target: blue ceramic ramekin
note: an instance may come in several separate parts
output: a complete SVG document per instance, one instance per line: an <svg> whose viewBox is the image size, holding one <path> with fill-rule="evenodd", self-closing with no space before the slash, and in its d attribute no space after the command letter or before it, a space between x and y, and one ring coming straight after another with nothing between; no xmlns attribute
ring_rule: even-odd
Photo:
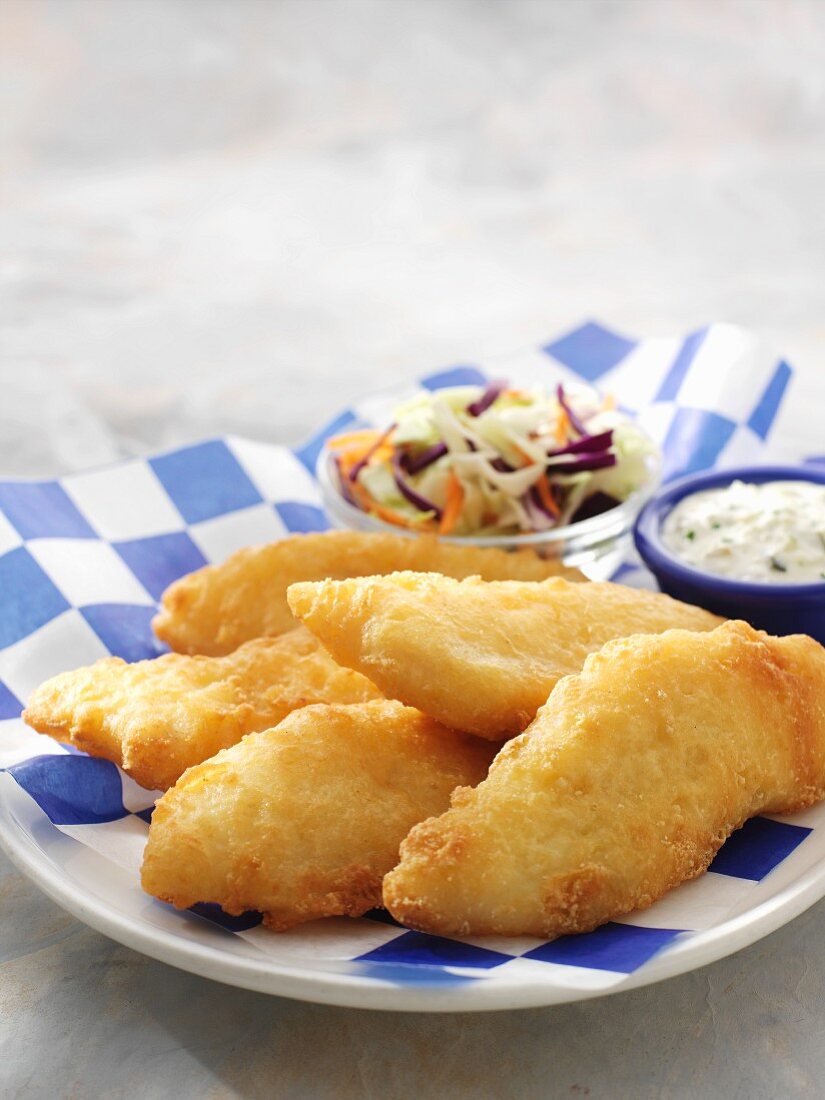
<svg viewBox="0 0 825 1100"><path fill-rule="evenodd" d="M724 486L737 479L758 484L778 480L803 480L825 485L825 469L811 466L754 466L708 472L689 476L664 486L649 500L640 513L634 526L634 540L641 558L655 576L662 591L680 600L703 607L724 617L742 619L775 635L805 633L825 644L825 581L805 584L772 584L738 581L706 572L686 564L675 557L662 541L661 530L666 516L680 500L696 492Z"/></svg>

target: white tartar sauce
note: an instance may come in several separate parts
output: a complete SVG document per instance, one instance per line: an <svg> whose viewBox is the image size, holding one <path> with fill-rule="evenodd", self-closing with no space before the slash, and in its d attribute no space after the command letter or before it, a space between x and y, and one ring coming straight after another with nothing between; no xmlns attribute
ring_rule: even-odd
<svg viewBox="0 0 825 1100"><path fill-rule="evenodd" d="M764 583L808 583L825 580L825 485L799 480L750 484L738 480L723 488L705 490L683 498L668 515L662 529L663 542L673 554L687 564L711 573L740 580Z"/></svg>

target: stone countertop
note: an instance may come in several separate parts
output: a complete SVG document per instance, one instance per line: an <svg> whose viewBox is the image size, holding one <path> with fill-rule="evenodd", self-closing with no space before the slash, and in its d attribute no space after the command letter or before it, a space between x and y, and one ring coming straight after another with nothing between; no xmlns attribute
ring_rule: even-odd
<svg viewBox="0 0 825 1100"><path fill-rule="evenodd" d="M825 215L825 8L820 2L574 2L363 0L301 2L6 0L0 15L0 474L55 474L225 431L291 443L357 394L431 368L537 344L589 316L637 336L683 332L716 319L761 330L799 371L786 416L825 400ZM650 988L566 1007L472 1016L393 1015L306 1005L223 987L144 958L86 928L54 906L0 857L0 1092L12 1097L458 1097L778 1097L820 1095L825 1066L825 907L821 904L753 947L695 973ZM815 420L799 438L799 450L825 450Z"/></svg>

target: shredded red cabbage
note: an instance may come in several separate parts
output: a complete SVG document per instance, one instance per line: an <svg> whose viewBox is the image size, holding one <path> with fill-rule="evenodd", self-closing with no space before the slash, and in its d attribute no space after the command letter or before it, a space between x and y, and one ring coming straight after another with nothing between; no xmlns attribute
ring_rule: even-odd
<svg viewBox="0 0 825 1100"><path fill-rule="evenodd" d="M586 454L575 456L569 461L548 465L547 470L549 475L569 474L611 467L617 465L617 457L612 451L595 454Z"/></svg>
<svg viewBox="0 0 825 1100"><path fill-rule="evenodd" d="M611 429L595 435L587 435L561 448L547 451L549 457L586 452L591 453L601 452L612 445L613 437L613 430Z"/></svg>
<svg viewBox="0 0 825 1100"><path fill-rule="evenodd" d="M414 490L404 478L400 459L397 453L392 456L392 467L395 482L399 490L406 500L422 512L433 512L436 519L440 520L442 513L440 508L432 502Z"/></svg>
<svg viewBox="0 0 825 1100"><path fill-rule="evenodd" d="M396 427L396 423L392 423L387 429L369 449L366 453L355 465L350 472L349 477L350 482L355 482L360 472L368 463L377 450L384 442Z"/></svg>
<svg viewBox="0 0 825 1100"><path fill-rule="evenodd" d="M495 380L489 382L483 393L478 399L467 406L466 411L475 418L488 409L508 386L507 382L503 380Z"/></svg>
<svg viewBox="0 0 825 1100"><path fill-rule="evenodd" d="M565 412L574 430L581 436L586 435L587 431L586 427L583 422L573 410L569 404L565 395L563 385L559 382L556 393L559 403Z"/></svg>
<svg viewBox="0 0 825 1100"><path fill-rule="evenodd" d="M437 443L427 448L414 457L406 453L402 455L401 462L402 467L407 474L413 475L420 472L448 453L448 449L445 443Z"/></svg>
<svg viewBox="0 0 825 1100"><path fill-rule="evenodd" d="M546 516L552 520L554 524L557 522L558 516L549 510L545 505L536 487L534 485L529 491L529 496L533 504Z"/></svg>
<svg viewBox="0 0 825 1100"><path fill-rule="evenodd" d="M541 502L534 488L520 498L520 502L523 507L535 530L540 531L547 530L556 525L556 517L547 511Z"/></svg>
<svg viewBox="0 0 825 1100"><path fill-rule="evenodd" d="M497 457L494 459L490 460L490 466L497 471L504 473L514 472L517 469L501 457Z"/></svg>
<svg viewBox="0 0 825 1100"><path fill-rule="evenodd" d="M570 522L574 523L582 521L604 513L618 506L621 502L611 495L598 491L585 499L571 517Z"/></svg>

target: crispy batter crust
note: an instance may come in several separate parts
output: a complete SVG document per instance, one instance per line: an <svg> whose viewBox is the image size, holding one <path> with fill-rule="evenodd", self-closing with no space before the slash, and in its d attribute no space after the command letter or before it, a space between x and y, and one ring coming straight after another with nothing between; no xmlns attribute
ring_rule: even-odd
<svg viewBox="0 0 825 1100"><path fill-rule="evenodd" d="M590 930L619 915L646 907L672 887L703 872L729 834L755 814L793 812L825 796L825 649L804 635L775 639L732 621L705 635L676 630L657 636L634 636L612 642L587 660L580 675L562 679L530 729L502 749L486 781L473 791L456 791L450 811L416 826L402 845L400 864L385 878L383 896L390 913L410 927L441 934L493 934L550 936Z"/></svg>
<svg viewBox="0 0 825 1100"><path fill-rule="evenodd" d="M477 574L488 580L510 579L536 581L560 574L573 581L586 579L576 570L567 569L555 560L544 560L529 550L510 553L495 549L475 549L441 542L434 536L407 537L346 531L333 531L324 533L292 536L276 543L239 550L221 565L207 566L176 581L164 592L161 610L152 623L157 636L177 652L222 655L253 637L278 635L295 627L295 621L287 605L286 592L290 584L299 581L383 574L399 570L441 573L459 578Z"/></svg>
<svg viewBox="0 0 825 1100"><path fill-rule="evenodd" d="M171 654L129 665L119 658L105 658L91 666L58 675L37 688L22 716L33 729L119 765L143 787L162 790L172 786L187 768L238 742L245 734L271 727L292 711L312 703L356 703L382 697L380 693L364 676L338 666L310 633L300 627L277 639L255 639L224 658L194 657Z"/></svg>
<svg viewBox="0 0 825 1100"><path fill-rule="evenodd" d="M270 926L279 930L326 915L359 915L380 903L382 877L397 861L399 844L413 824L448 807L450 793L458 784L475 784L484 777L493 753L489 745L447 730L417 712L393 702L382 701L353 706L312 706L293 713L275 728L253 735L189 771L156 804L141 872L144 890L181 908L203 901L219 903L228 913L261 910Z"/></svg>
<svg viewBox="0 0 825 1100"><path fill-rule="evenodd" d="M608 583L572 584L560 577L537 584L506 581L487 583L477 577L459 581L430 574L404 573L391 576L294 584L287 595L294 614L319 637L337 661L366 675L389 697L416 707L448 726L500 741L524 730L561 676L580 671L586 657L610 639L634 633L657 633L673 627L706 631L722 622L718 617L660 594Z"/></svg>

